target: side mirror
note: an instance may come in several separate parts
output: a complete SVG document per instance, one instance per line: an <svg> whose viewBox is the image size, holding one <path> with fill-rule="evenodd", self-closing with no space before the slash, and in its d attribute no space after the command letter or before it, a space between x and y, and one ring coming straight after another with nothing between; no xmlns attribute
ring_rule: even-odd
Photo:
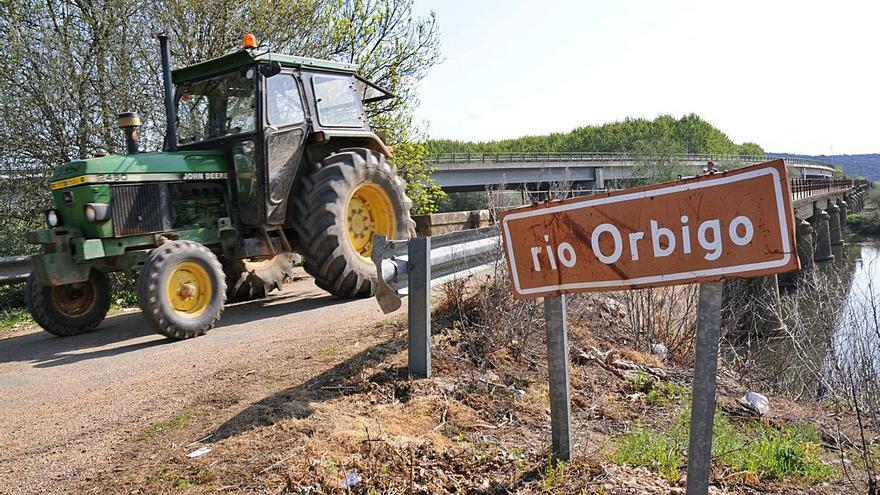
<svg viewBox="0 0 880 495"><path fill-rule="evenodd" d="M267 64L261 65L259 69L261 73L265 77L271 77L276 75L280 73L282 69L280 63L276 61L272 61Z"/></svg>

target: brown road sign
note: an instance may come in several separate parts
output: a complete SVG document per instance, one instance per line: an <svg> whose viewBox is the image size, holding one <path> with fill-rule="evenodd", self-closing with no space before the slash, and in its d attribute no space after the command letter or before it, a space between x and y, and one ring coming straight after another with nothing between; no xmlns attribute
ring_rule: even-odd
<svg viewBox="0 0 880 495"><path fill-rule="evenodd" d="M750 277L800 269L794 239L794 220L784 160L775 160L734 171L587 197L553 202L507 211L501 217L503 243L515 296L528 298L574 292L601 291L713 281L735 277Z"/></svg>

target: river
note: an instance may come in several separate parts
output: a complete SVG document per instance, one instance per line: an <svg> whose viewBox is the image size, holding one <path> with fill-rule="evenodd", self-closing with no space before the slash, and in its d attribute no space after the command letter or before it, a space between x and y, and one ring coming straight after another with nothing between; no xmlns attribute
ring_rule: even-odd
<svg viewBox="0 0 880 495"><path fill-rule="evenodd" d="M819 264L813 272L803 275L796 286L782 291L780 309L787 328L776 335L747 338L734 347L733 358L740 364L746 383L754 379L763 384L773 384L777 390L801 398L829 398L831 389L839 390L844 386L870 390L875 394L880 378L880 241L854 242L835 248L835 261Z"/></svg>

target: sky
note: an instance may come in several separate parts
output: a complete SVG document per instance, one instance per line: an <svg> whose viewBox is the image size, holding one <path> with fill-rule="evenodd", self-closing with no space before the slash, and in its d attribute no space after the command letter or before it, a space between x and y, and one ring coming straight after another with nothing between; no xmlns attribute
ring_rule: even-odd
<svg viewBox="0 0 880 495"><path fill-rule="evenodd" d="M430 138L489 140L557 132L634 117L653 118L660 114L682 115L694 112L722 130L736 142L758 142L766 151L811 154L850 154L880 152L880 62L880 2L749 0L725 1L702 0L569 0L415 0L415 11L421 15L435 11L440 29L444 62L432 68L421 84L416 120L426 126Z"/></svg>

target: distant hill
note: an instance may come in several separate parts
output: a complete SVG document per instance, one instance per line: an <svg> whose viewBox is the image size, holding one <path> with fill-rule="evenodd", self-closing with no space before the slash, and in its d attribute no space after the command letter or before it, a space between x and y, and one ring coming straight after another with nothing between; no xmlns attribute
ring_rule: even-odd
<svg viewBox="0 0 880 495"><path fill-rule="evenodd" d="M814 159L828 162L834 165L843 167L846 175L856 177L863 177L868 180L872 181L876 181L880 180L880 153L867 154L841 155L804 155L784 153L767 153L771 156L786 158L786 157L799 158Z"/></svg>

